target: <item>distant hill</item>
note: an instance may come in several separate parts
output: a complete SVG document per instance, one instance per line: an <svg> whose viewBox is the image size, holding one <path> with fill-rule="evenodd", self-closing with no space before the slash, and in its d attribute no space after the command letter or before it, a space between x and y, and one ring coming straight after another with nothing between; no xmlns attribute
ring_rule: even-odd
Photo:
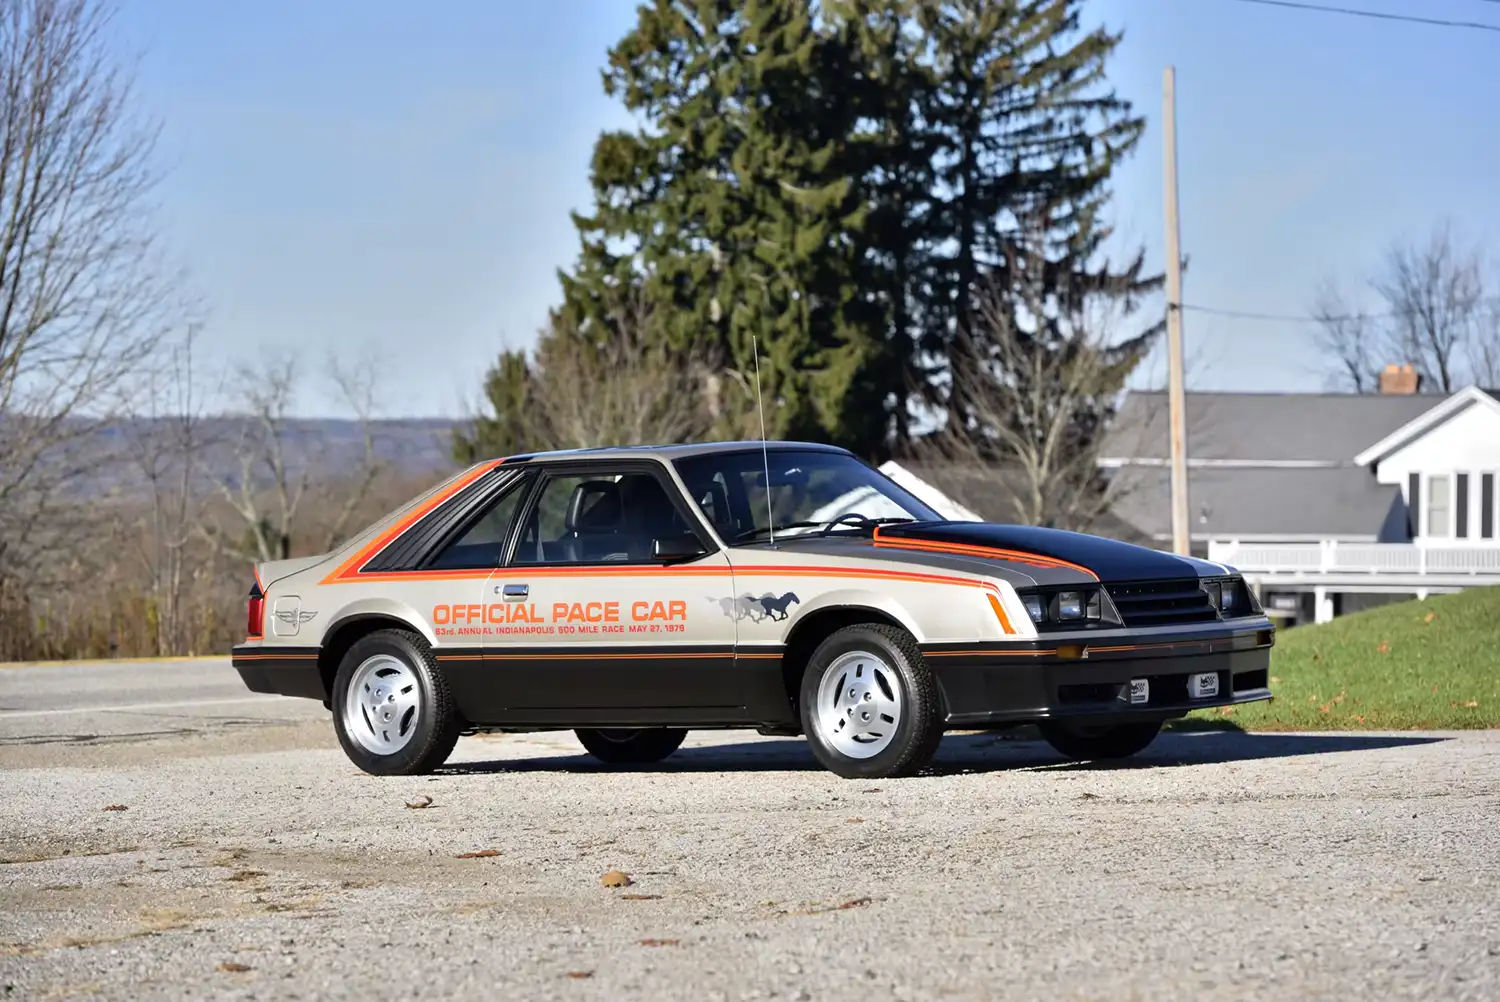
<svg viewBox="0 0 1500 1002"><path fill-rule="evenodd" d="M140 457L150 454L153 447L162 449L164 468L175 466L174 431L168 420L136 419L96 430L67 449L75 464L79 456L88 457L91 473L75 483L86 495L137 493L145 484ZM314 480L334 480L359 474L365 460L365 445L360 422L350 419L301 419L285 422L281 436L282 459L293 481L310 468ZM434 480L457 468L452 456L453 431L463 423L452 419L391 419L371 422L373 453L387 472L402 478ZM263 482L268 475L268 455L255 444L262 431L250 417L226 416L205 419L195 432L199 443L195 464L203 478L234 483L241 477L244 456L253 456L252 476Z"/></svg>

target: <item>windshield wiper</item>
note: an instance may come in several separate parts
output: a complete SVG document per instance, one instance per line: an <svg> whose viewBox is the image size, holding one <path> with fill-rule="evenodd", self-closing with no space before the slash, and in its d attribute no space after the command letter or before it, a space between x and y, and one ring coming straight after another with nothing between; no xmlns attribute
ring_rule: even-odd
<svg viewBox="0 0 1500 1002"><path fill-rule="evenodd" d="M826 524L821 521L795 521L786 523L776 524L772 526L758 526L740 533L734 537L734 541L738 542L750 539L756 536L766 534L785 529L818 527Z"/></svg>
<svg viewBox="0 0 1500 1002"><path fill-rule="evenodd" d="M746 541L757 536L770 534L773 529L778 532L784 529L809 528L819 527L828 531L835 528L850 529L857 531L865 527L916 521L913 517L900 517L862 518L861 522L839 525L826 521L806 520L775 524L774 526L757 526L741 533L734 537L734 542Z"/></svg>

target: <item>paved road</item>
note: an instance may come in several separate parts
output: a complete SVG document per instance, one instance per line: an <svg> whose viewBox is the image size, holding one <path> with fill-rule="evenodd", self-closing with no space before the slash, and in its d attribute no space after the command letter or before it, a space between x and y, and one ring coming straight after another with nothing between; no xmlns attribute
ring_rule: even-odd
<svg viewBox="0 0 1500 1002"><path fill-rule="evenodd" d="M250 701L223 662L0 669L0 998L167 998L903 999L1500 998L1500 735L1167 735L1129 768L1066 766L1040 744L981 735L949 737L933 775L895 782L845 782L816 769L800 741L699 734L664 766L628 772L596 767L567 735L464 739L449 770L433 778L377 779L355 772L336 748L322 707L292 700ZM607 890L598 878L613 867L632 874L632 886Z"/></svg>

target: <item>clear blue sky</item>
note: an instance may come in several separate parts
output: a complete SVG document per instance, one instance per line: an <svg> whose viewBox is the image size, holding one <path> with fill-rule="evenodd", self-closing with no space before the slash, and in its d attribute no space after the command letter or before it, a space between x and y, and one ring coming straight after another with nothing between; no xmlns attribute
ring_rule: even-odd
<svg viewBox="0 0 1500 1002"><path fill-rule="evenodd" d="M165 0L124 0L119 26L129 46L141 49L140 95L164 125L161 153L168 174L160 193L168 236L206 310L205 353L223 364L294 350L315 374L327 353L388 359L385 408L390 415L458 415L476 398L485 368L502 346L528 344L559 294L554 271L575 255L569 210L588 206L588 153L599 129L623 123L625 114L602 95L598 72L607 48L633 21L634 4L621 0L456 0L425 6L386 0L264 0L255 4ZM1329 273L1357 283L1396 237L1425 234L1441 217L1453 218L1460 234L1500 247L1500 129L1494 128L1494 96L1500 92L1500 35L1266 8L1227 0L1093 0L1088 16L1127 33L1112 69L1113 82L1151 121L1148 137L1116 182L1118 225L1161 266L1161 72L1169 62L1177 67L1179 150L1187 302L1241 311L1304 314L1318 278ZM1304 325L1186 316L1191 387L1254 390L1317 389L1319 363ZM1500 23L1500 5L1470 0L1348 0L1347 6ZM338 412L312 382L298 409L310 414Z"/></svg>

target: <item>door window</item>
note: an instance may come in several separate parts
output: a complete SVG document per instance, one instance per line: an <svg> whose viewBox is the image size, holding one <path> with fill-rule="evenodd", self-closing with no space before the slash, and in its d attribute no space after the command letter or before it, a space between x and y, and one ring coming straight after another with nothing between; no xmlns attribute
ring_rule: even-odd
<svg viewBox="0 0 1500 1002"><path fill-rule="evenodd" d="M657 476L643 472L614 473L599 471L551 477L544 483L523 529L512 562L518 565L555 564L651 563L654 539L681 535L692 531Z"/></svg>

